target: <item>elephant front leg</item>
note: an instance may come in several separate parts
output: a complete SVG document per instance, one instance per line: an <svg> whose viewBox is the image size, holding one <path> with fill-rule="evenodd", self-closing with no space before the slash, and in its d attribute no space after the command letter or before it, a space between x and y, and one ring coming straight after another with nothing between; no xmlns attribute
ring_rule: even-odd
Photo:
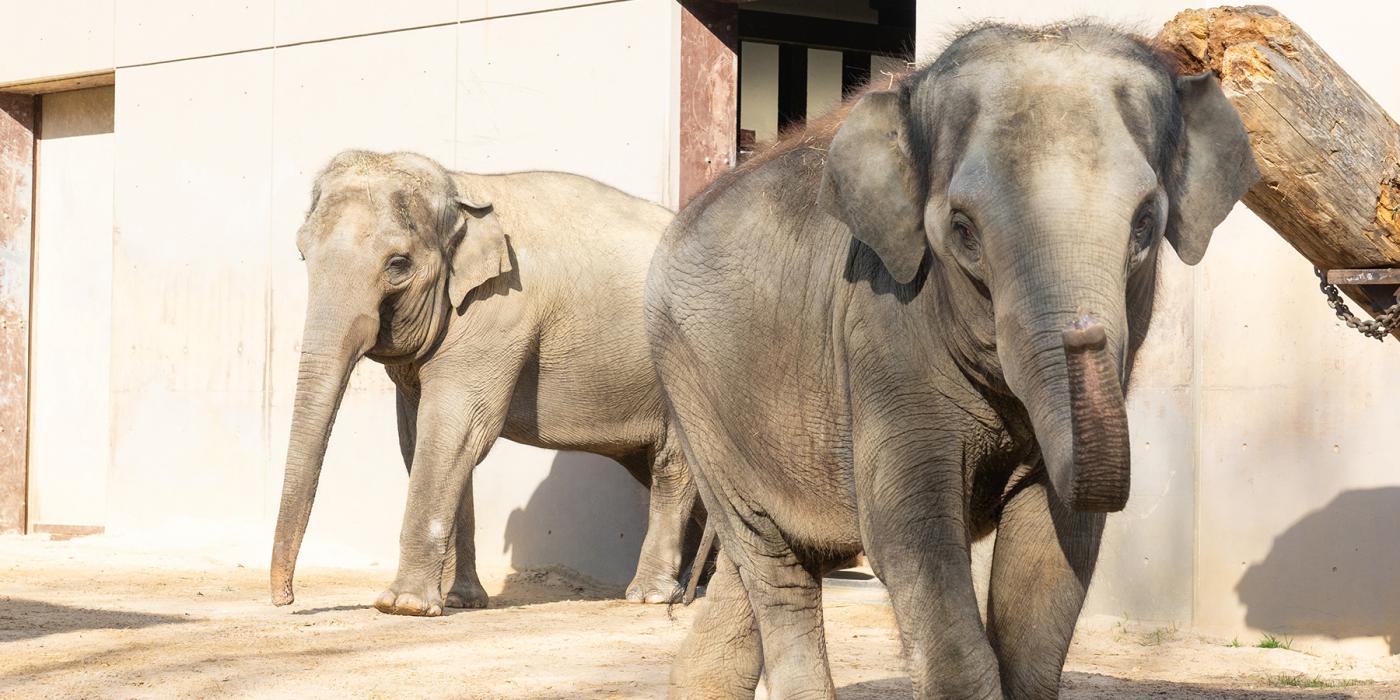
<svg viewBox="0 0 1400 700"><path fill-rule="evenodd" d="M1002 699L997 660L983 627L974 590L965 517L961 463L932 461L915 457L940 441L930 438L910 442L919 450L888 450L888 445L872 460L873 468L858 482L862 535L871 564L887 588L907 656L916 698L959 698Z"/></svg>
<svg viewBox="0 0 1400 700"><path fill-rule="evenodd" d="M487 608L490 599L480 582L476 570L476 560L474 538L474 500L472 486L472 478L469 474L457 511L455 527L455 542L456 548L454 581L445 598L445 603L448 607L461 608Z"/></svg>
<svg viewBox="0 0 1400 700"><path fill-rule="evenodd" d="M451 402L433 403L424 398L419 410L417 437L409 483L409 496L400 537L400 562L395 582L375 600L375 607L384 613L421 616L441 616L444 605L441 582L449 545L473 537L468 526L459 534L459 515L462 508L471 509L469 485L474 467L483 459L501 430L504 419L504 398L486 405L501 407L488 413L479 406L464 407ZM474 546L458 567L466 566L474 579ZM479 392L459 392L453 395L491 398ZM462 416L475 416L477 420L464 420Z"/></svg>
<svg viewBox="0 0 1400 700"><path fill-rule="evenodd" d="M669 446L658 451L651 461L648 525L634 578L626 590L626 599L631 602L666 603L677 601L681 593L679 575L684 553L686 531L697 501L695 487L679 448Z"/></svg>
<svg viewBox="0 0 1400 700"><path fill-rule="evenodd" d="M989 636L1000 660L1001 678L1008 698L1054 698L1059 696L1060 676L1072 635L1096 563L1105 517L1102 513L1073 513L1048 488L1042 471L1038 479L1017 491L1005 505L997 531L988 604Z"/></svg>

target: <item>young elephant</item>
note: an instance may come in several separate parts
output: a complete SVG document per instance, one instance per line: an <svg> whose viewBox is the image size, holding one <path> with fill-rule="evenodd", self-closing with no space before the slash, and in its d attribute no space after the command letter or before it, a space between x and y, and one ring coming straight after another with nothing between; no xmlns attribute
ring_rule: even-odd
<svg viewBox="0 0 1400 700"><path fill-rule="evenodd" d="M1105 514L1124 508L1129 486L1129 447L1123 388L1150 316L1160 241L1164 236L1188 264L1200 261L1213 229L1258 176L1243 126L1211 75L1179 76L1143 41L1105 27L1078 24L1031 28L988 25L962 35L932 64L905 76L889 91L871 92L826 124L817 124L713 185L678 216L657 251L647 290L647 319L654 359L723 553L708 599L672 671L673 694L695 698L752 697L762 666L773 698L834 696L822 631L820 576L826 568L862 549L888 588L918 697L996 698L1055 697L1066 651L1097 555ZM986 630L979 616L970 569L969 542L997 530Z"/></svg>
<svg viewBox="0 0 1400 700"><path fill-rule="evenodd" d="M400 445L410 477L397 578L374 604L386 613L436 616L443 607L485 607L488 599L476 575L471 474L499 436L538 447L586 451L615 459L651 489L648 529L627 599L656 603L675 597L684 533L696 499L678 443L672 438L648 352L641 309L647 263L672 214L663 208L579 176L542 172L482 176L448 171L420 154L347 151L334 158L316 180L311 208L297 238L310 275L308 305L286 470L271 566L272 599L277 606L293 602L292 579L334 417L354 364L364 355L383 364L396 386ZM439 584L449 544L456 541L456 579L444 601Z"/></svg>

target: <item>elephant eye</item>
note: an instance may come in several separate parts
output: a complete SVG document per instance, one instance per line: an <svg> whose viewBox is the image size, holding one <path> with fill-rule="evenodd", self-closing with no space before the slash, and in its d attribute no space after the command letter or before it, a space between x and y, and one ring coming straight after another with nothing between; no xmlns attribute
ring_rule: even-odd
<svg viewBox="0 0 1400 700"><path fill-rule="evenodd" d="M969 262L974 263L980 261L980 242L976 234L976 227L967 216L961 212L954 212L951 224L954 237L954 242L960 249L962 254Z"/></svg>
<svg viewBox="0 0 1400 700"><path fill-rule="evenodd" d="M1154 202L1150 200L1141 205L1133 217L1132 230L1133 241L1138 251L1149 247L1156 232Z"/></svg>
<svg viewBox="0 0 1400 700"><path fill-rule="evenodd" d="M412 269L412 262L407 256L401 255L396 255L391 257L386 266L386 271L393 277L401 277L408 274Z"/></svg>

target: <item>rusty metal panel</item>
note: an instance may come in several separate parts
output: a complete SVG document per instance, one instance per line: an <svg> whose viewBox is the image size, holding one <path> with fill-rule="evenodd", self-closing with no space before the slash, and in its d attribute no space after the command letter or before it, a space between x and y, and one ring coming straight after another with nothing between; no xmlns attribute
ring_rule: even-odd
<svg viewBox="0 0 1400 700"><path fill-rule="evenodd" d="M0 94L0 533L23 532L26 518L27 469L26 465L29 315L36 110L37 98L28 95Z"/></svg>
<svg viewBox="0 0 1400 700"><path fill-rule="evenodd" d="M680 80L680 190L682 206L721 173L733 167L736 158L738 73L738 17L735 5L705 0L682 2Z"/></svg>

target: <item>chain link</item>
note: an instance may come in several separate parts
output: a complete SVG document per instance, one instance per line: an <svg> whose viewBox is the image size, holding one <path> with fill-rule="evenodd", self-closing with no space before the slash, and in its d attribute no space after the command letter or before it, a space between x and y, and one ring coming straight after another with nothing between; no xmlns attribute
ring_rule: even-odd
<svg viewBox="0 0 1400 700"><path fill-rule="evenodd" d="M1400 324L1400 300L1379 313L1370 321L1361 320L1351 310L1337 287L1327 282L1325 271L1315 267L1314 271L1320 281L1319 287L1327 298L1327 303L1334 311L1339 319L1365 336L1381 341Z"/></svg>

